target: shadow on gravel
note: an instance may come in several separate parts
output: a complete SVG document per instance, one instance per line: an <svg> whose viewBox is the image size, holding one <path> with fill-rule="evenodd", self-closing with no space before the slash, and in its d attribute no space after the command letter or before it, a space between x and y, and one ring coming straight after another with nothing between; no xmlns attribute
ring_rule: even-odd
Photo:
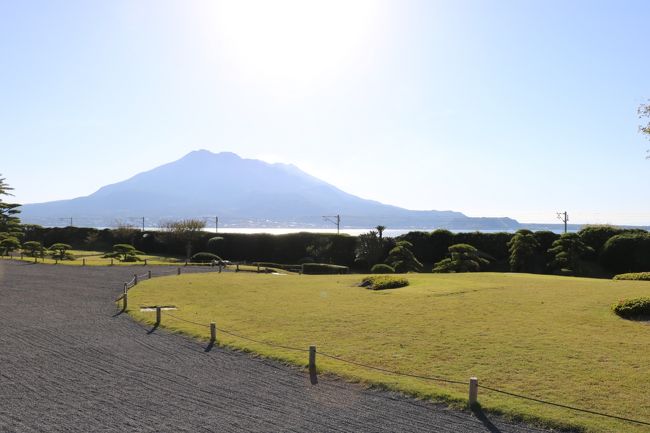
<svg viewBox="0 0 650 433"><path fill-rule="evenodd" d="M155 323L151 329L147 331L147 334L151 334L156 331L159 326L159 323Z"/></svg>
<svg viewBox="0 0 650 433"><path fill-rule="evenodd" d="M472 412L476 417L489 431L491 433L501 433L501 430L491 422L480 406L476 406L471 409Z"/></svg>
<svg viewBox="0 0 650 433"><path fill-rule="evenodd" d="M205 347L204 352L210 352L215 345L216 344L212 341L210 341L210 343Z"/></svg>

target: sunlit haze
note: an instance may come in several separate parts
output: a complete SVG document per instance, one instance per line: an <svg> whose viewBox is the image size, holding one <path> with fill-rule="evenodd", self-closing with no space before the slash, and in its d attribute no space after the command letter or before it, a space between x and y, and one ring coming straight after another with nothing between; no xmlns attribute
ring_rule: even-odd
<svg viewBox="0 0 650 433"><path fill-rule="evenodd" d="M650 98L649 1L535 1L255 1L32 1L0 2L0 122L1 174L13 188L17 202L30 203L82 196L200 149L235 152L242 157L289 163L354 195L412 209L456 210L471 216L508 216L523 222L556 222L556 212L566 210L574 223L650 224L646 190L650 180L650 163L644 156L650 144L638 131L637 107Z"/></svg>

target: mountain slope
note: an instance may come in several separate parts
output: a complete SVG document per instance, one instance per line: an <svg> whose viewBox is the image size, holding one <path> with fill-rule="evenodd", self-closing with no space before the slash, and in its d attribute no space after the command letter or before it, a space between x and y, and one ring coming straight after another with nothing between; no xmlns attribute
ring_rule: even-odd
<svg viewBox="0 0 650 433"><path fill-rule="evenodd" d="M486 229L512 229L518 226L517 222L508 218L470 218L458 212L446 211L413 211L356 197L302 171L293 165L268 163L257 160L241 158L233 153L225 152L214 154L204 149L190 153L178 160L136 175L124 181L103 187L86 197L22 206L22 221L48 225L48 221L66 216L94 221L93 225L110 225L114 220L142 215L153 221L162 219L218 215L221 221L242 226L286 226L290 224L323 225L322 215L341 214L344 227L369 227L379 224L387 225L393 228L432 228L436 227Z"/></svg>

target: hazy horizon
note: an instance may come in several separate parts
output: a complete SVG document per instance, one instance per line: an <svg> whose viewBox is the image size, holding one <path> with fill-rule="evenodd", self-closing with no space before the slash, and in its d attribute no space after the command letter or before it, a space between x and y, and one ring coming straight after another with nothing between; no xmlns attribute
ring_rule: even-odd
<svg viewBox="0 0 650 433"><path fill-rule="evenodd" d="M119 0L112 2L71 1L61 4L44 1L5 2L0 5L0 52L7 67L0 70L0 140L3 158L0 173L15 190L14 201L24 204L75 198L182 157L192 150L231 151L243 157L291 164L353 195L415 210L454 210L470 216L510 217L524 223L558 223L555 212L568 211L571 223L650 224L650 211L640 195L650 180L650 162L643 159L650 144L638 132L637 107L650 98L650 60L644 55L650 31L646 25L650 4L643 1L613 2L524 2L440 1L277 2L142 1Z"/></svg>

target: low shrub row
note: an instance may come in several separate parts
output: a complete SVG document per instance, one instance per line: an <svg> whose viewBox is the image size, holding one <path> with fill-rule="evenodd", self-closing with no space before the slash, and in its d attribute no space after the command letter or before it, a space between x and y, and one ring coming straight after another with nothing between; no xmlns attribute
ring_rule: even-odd
<svg viewBox="0 0 650 433"><path fill-rule="evenodd" d="M361 287L365 287L372 290L381 290L398 288L408 286L409 282L406 278L384 275L373 276L365 277L362 281L360 285Z"/></svg>
<svg viewBox="0 0 650 433"><path fill-rule="evenodd" d="M641 298L625 299L620 301L612 306L612 310L621 317L628 319L650 319L650 297L639 297Z"/></svg>
<svg viewBox="0 0 650 433"><path fill-rule="evenodd" d="M343 266L327 264L319 263L306 263L302 265L301 273L306 274L344 274L348 273L349 269L347 266Z"/></svg>
<svg viewBox="0 0 650 433"><path fill-rule="evenodd" d="M636 273L627 273L615 275L613 278L615 280L631 280L650 281L650 272L640 272Z"/></svg>
<svg viewBox="0 0 650 433"><path fill-rule="evenodd" d="M374 274L393 274L395 273L395 269L389 265L385 264L375 264L371 269L371 273Z"/></svg>

